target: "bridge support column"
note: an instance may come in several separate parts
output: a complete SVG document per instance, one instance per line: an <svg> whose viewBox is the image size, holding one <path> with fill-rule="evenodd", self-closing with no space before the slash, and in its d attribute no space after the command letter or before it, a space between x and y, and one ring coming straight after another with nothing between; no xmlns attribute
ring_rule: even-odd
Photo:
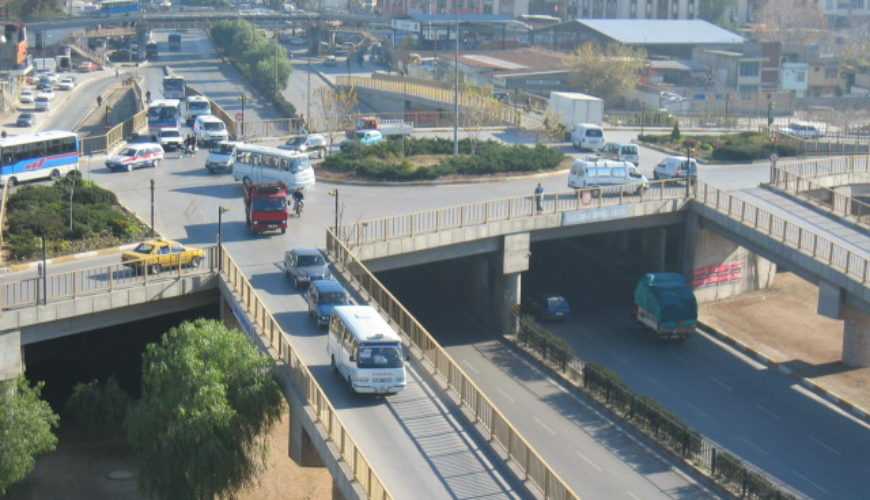
<svg viewBox="0 0 870 500"><path fill-rule="evenodd" d="M847 304L842 307L844 323L843 350L842 358L845 364L854 367L870 367L870 315Z"/></svg>
<svg viewBox="0 0 870 500"><path fill-rule="evenodd" d="M303 426L303 420L306 416L298 414L301 409L301 405L290 403L289 425L290 427L288 448L290 458L303 467L323 467L324 464L312 442L310 437Z"/></svg>
<svg viewBox="0 0 870 500"><path fill-rule="evenodd" d="M520 303L521 291L521 273L528 270L529 266L530 246L530 233L518 233L505 236L503 242L503 256L501 264L501 272L497 277L495 290L497 294L494 304L497 331L503 335L513 331L513 317L511 309L514 305Z"/></svg>
<svg viewBox="0 0 870 500"><path fill-rule="evenodd" d="M698 224L698 218L694 217L696 228L687 231L687 239L694 233L694 240L688 240L688 245L693 246L692 268L686 273L688 279L692 280L696 298L701 302L717 300L769 287L772 283L776 272L776 264L755 254L710 230Z"/></svg>
<svg viewBox="0 0 870 500"><path fill-rule="evenodd" d="M8 331L0 332L0 381L3 381L17 378L24 370L23 352L22 350L20 330L10 330Z"/></svg>
<svg viewBox="0 0 870 500"><path fill-rule="evenodd" d="M644 262L644 268L650 272L654 271L659 272L665 270L667 234L666 228L659 227L657 228L647 228L642 231L641 236L641 251Z"/></svg>

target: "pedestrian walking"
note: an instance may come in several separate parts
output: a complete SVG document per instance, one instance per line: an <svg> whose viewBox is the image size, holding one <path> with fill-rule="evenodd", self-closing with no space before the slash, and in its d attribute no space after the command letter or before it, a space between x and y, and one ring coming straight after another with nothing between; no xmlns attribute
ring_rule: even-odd
<svg viewBox="0 0 870 500"><path fill-rule="evenodd" d="M538 183L534 191L534 196L536 204L536 208L537 212L541 212L543 210L542 203L543 188L541 184L542 183Z"/></svg>

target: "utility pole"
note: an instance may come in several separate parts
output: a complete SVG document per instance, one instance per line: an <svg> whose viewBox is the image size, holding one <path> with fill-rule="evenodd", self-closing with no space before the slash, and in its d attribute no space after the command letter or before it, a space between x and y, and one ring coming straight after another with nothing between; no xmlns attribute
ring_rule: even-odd
<svg viewBox="0 0 870 500"><path fill-rule="evenodd" d="M155 180L151 178L150 183L150 228L151 236L153 237L155 236L154 223L154 218L155 184Z"/></svg>
<svg viewBox="0 0 870 500"><path fill-rule="evenodd" d="M241 104L241 120L240 127L241 137L244 138L245 134L245 105L250 99L248 96L242 93L238 98Z"/></svg>
<svg viewBox="0 0 870 500"><path fill-rule="evenodd" d="M454 132L453 130L454 148L453 155L458 157L459 151L459 141L458 137L459 119L459 46L460 42L459 21L459 13L454 4L455 16L455 35L456 39L455 44L454 86Z"/></svg>

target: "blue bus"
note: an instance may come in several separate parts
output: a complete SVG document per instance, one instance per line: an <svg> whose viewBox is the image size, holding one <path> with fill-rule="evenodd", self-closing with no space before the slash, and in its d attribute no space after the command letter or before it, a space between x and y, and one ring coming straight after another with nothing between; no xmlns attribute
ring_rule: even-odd
<svg viewBox="0 0 870 500"><path fill-rule="evenodd" d="M167 128L181 128L183 119L182 120L181 101L177 99L164 99L155 101L148 105L148 126L149 132L152 136L156 136L160 129Z"/></svg>
<svg viewBox="0 0 870 500"><path fill-rule="evenodd" d="M166 99L178 99L183 100L186 95L186 81L182 76L174 75L169 75L164 77L162 82L163 92L163 97Z"/></svg>
<svg viewBox="0 0 870 500"><path fill-rule="evenodd" d="M99 13L107 15L118 14L127 14L140 11L140 0L102 0L100 3Z"/></svg>
<svg viewBox="0 0 870 500"><path fill-rule="evenodd" d="M21 182L46 178L57 179L79 168L80 150L80 142L78 137L74 132L60 131L45 131L32 134L10 136L0 139L0 184L7 184L14 186Z"/></svg>

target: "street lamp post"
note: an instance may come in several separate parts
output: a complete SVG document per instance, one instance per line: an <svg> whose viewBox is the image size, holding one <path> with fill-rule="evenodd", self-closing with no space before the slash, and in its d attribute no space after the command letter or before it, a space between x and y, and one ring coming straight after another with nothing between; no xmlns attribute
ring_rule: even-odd
<svg viewBox="0 0 870 500"><path fill-rule="evenodd" d="M729 111L730 93L726 93L725 98L725 128L729 127Z"/></svg>
<svg viewBox="0 0 870 500"><path fill-rule="evenodd" d="M105 108L106 112L105 113L105 120L104 127L106 132L108 132L110 128L110 122L109 120L110 114L113 108L111 105L107 104Z"/></svg>
<svg viewBox="0 0 870 500"><path fill-rule="evenodd" d="M306 98L306 112L305 116L306 120L311 121L311 73L312 69L311 64L311 44L309 40L309 47L307 53L307 75Z"/></svg>
<svg viewBox="0 0 870 500"><path fill-rule="evenodd" d="M454 127L453 136L454 142L453 155L458 157L459 151L458 129L459 127L459 46L460 42L459 23L459 12L454 5L455 13L455 35L456 39L455 44L454 86Z"/></svg>
<svg viewBox="0 0 870 500"><path fill-rule="evenodd" d="M43 304L47 304L47 259L46 238L44 232L41 236L42 256L41 278L42 276L42 298Z"/></svg>
<svg viewBox="0 0 870 500"><path fill-rule="evenodd" d="M154 218L155 184L155 180L151 178L150 183L150 232L152 237L156 236L155 235L154 224Z"/></svg>
<svg viewBox="0 0 870 500"><path fill-rule="evenodd" d="M222 219L223 213L227 212L230 209L223 206L218 206L218 220L217 243L218 269L219 272L222 271L222 255L223 251L222 246Z"/></svg>
<svg viewBox="0 0 870 500"><path fill-rule="evenodd" d="M691 164L693 151L692 144L688 140L685 142L686 150L686 195L687 199L690 196L691 186L694 182L691 176Z"/></svg>
<svg viewBox="0 0 870 500"><path fill-rule="evenodd" d="M241 104L241 115L240 134L243 139L245 135L245 105L250 99L248 96L242 93L238 98Z"/></svg>
<svg viewBox="0 0 870 500"><path fill-rule="evenodd" d="M640 124L641 128L641 132L640 137L644 137L645 116L646 107L646 103L642 102L641 105L641 120Z"/></svg>
<svg viewBox="0 0 870 500"><path fill-rule="evenodd" d="M339 220L339 192L338 188L328 192L329 195L334 197L335 201L334 210L334 234L336 238L338 238Z"/></svg>

